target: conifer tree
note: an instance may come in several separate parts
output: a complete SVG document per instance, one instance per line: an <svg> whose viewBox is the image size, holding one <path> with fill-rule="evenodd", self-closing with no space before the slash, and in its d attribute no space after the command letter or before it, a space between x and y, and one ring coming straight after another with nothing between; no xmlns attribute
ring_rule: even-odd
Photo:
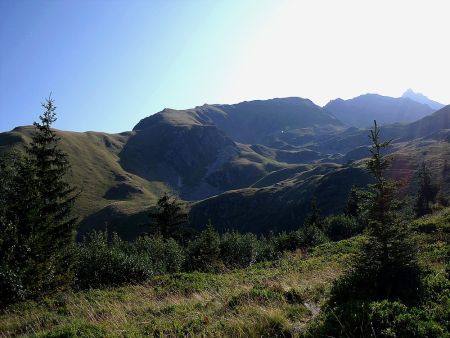
<svg viewBox="0 0 450 338"><path fill-rule="evenodd" d="M309 208L309 212L305 219L301 232L302 239L303 245L307 247L314 246L321 244L327 241L327 237L324 233L324 220L318 207L317 203L317 199L315 195L311 198L311 203Z"/></svg>
<svg viewBox="0 0 450 338"><path fill-rule="evenodd" d="M305 219L304 226L312 225L314 224L319 228L321 228L323 222L323 218L321 214L321 211L318 206L317 201L317 197L314 195L311 200L309 211Z"/></svg>
<svg viewBox="0 0 450 338"><path fill-rule="evenodd" d="M181 241L186 232L186 225L188 220L188 216L179 200L174 196L166 193L158 200L156 212L151 212L149 216L154 227L154 232L165 238L173 238L176 240Z"/></svg>
<svg viewBox="0 0 450 338"><path fill-rule="evenodd" d="M346 216L358 217L359 213L359 205L358 200L357 189L354 185L352 187L349 194L346 207L344 212Z"/></svg>
<svg viewBox="0 0 450 338"><path fill-rule="evenodd" d="M395 195L399 184L386 178L386 172L392 160L384 155L383 151L390 145L391 141L381 142L380 137L380 130L374 120L374 127L369 136L372 142L371 152L372 156L366 165L375 180L373 187L373 198L371 207L368 214L368 239L357 267L370 276L372 287L371 291L367 296L372 296L376 299L402 299L407 300L417 296L418 276L417 250L409 235L407 225L401 221L398 210L401 204Z"/></svg>
<svg viewBox="0 0 450 338"><path fill-rule="evenodd" d="M387 179L385 173L391 162L383 153L391 141L381 142L380 137L380 130L375 122L374 129L370 131L370 138L372 142L371 157L367 164L367 168L375 180L375 184L371 185L372 199L368 212L367 229L367 239L360 252L348 271L334 284L327 307L325 325L326 334L332 336L364 336L370 328L364 327L369 323L362 323L363 314L370 302L383 300L400 301L407 303L412 303L418 300L420 284L420 272L417 260L417 249L410 237L407 226L401 221L398 211L400 204L395 195L399 185Z"/></svg>
<svg viewBox="0 0 450 338"><path fill-rule="evenodd" d="M383 155L383 151L388 147L391 141L380 142L380 130L375 122L374 129L370 131L372 146L371 152L372 156L367 165L369 171L375 180L373 187L373 198L368 217L368 240L363 251L362 258L357 267L363 270L367 268L374 284L373 297L383 299L408 297L417 292L416 286L418 274L418 269L415 245L410 238L406 224L401 222L398 211L400 204L395 194L398 188L398 184L386 178L385 172L389 167L391 159Z"/></svg>
<svg viewBox="0 0 450 338"><path fill-rule="evenodd" d="M70 283L72 278L71 269L72 260L69 254L71 246L74 242L74 237L76 218L71 217L71 210L76 197L75 190L66 182L65 177L70 168L66 154L58 148L59 139L51 128L56 119L54 100L49 97L43 105L44 111L40 118L40 123L34 123L36 130L33 134L31 143L26 148L26 155L14 161L6 197L7 213L2 218L7 221L1 223L10 230L9 244L2 243L2 264L10 267L19 278L24 290L24 296L32 296L39 295ZM9 259L3 256L3 252L9 252Z"/></svg>
<svg viewBox="0 0 450 338"><path fill-rule="evenodd" d="M431 175L430 171L423 161L418 172L419 184L419 188L417 194L416 201L414 205L414 210L416 217L420 217L425 215L431 213L430 203L435 203L438 190L438 186L432 183Z"/></svg>
<svg viewBox="0 0 450 338"><path fill-rule="evenodd" d="M31 180L34 200L32 204L35 210L31 210L30 221L32 240L30 244L30 252L36 268L30 279L35 281L37 288L42 283L42 288L55 287L68 282L70 278L70 270L71 260L68 254L69 249L74 240L75 228L77 219L70 214L77 195L75 189L65 180L70 168L67 156L59 147L60 139L51 128L56 119L54 100L50 96L42 105L44 111L40 118L40 122L34 122L36 130L32 137L32 141L27 148L27 164L31 173Z"/></svg>

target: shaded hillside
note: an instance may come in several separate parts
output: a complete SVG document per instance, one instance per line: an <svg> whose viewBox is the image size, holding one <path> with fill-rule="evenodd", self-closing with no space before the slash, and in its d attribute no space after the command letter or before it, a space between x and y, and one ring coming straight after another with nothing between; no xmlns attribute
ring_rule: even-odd
<svg viewBox="0 0 450 338"><path fill-rule="evenodd" d="M450 130L450 105L449 105L417 121L407 124L395 124L382 126L382 133L384 138L388 139L392 139L396 142L401 142L412 141L418 139L425 139L437 141L442 141L449 140ZM367 136L369 128L363 128L359 129L355 127L331 134L316 143L316 150L324 152L345 154L349 152L354 152L356 148L369 145L370 142Z"/></svg>
<svg viewBox="0 0 450 338"><path fill-rule="evenodd" d="M307 213L311 196L317 195L319 206L325 214L341 212L351 185L366 185L370 180L364 168L364 159L369 156L369 147L368 130L352 128L328 138L317 147L346 154L335 159L338 163L356 162L350 167L344 166L320 164L305 166L299 165L273 172L254 184L252 189L237 190L204 200L194 204L191 212L194 224L202 226L210 218L221 228L235 228L265 233L270 230L287 229L301 225ZM395 159L387 173L388 176L403 183L402 193L416 194L417 177L416 173L422 161L426 162L432 173L434 181L438 183L443 193L448 196L450 192L450 177L445 169L450 161L450 105L426 117L409 125L395 125L381 127L383 139L394 139L389 151ZM230 219L224 215L231 215Z"/></svg>
<svg viewBox="0 0 450 338"><path fill-rule="evenodd" d="M367 127L372 125L374 118L381 124L404 123L412 122L422 118L432 113L436 110L430 107L426 104L420 103L408 98L396 98L378 95L379 94L366 94L348 100L338 99L330 101L324 108L332 113L341 121L350 126L361 127Z"/></svg>
<svg viewBox="0 0 450 338"><path fill-rule="evenodd" d="M405 132L404 137L410 139L417 138L421 137L429 139L442 140L449 139L450 133L450 105L449 105L437 111L431 115L424 118L409 125L405 128Z"/></svg>
<svg viewBox="0 0 450 338"><path fill-rule="evenodd" d="M248 231L267 234L271 231L278 231L297 228L301 226L308 211L312 196L316 195L319 206L325 215L342 212L345 206L348 194L353 185L364 186L371 180L365 170L358 168L342 167L330 164L318 166L310 170L296 172L293 176L269 186L258 188L250 188L232 191L195 203L191 210L191 220L194 225L200 227L204 226L210 219L220 230L231 229L237 229L241 231Z"/></svg>
<svg viewBox="0 0 450 338"><path fill-rule="evenodd" d="M271 171L282 168L283 164L279 163L275 160L261 156L245 145L240 145L234 142L215 126L209 125L175 125L159 122L142 130L137 130L125 146L120 154L120 162L125 169L150 181L160 181L165 183L173 190L179 193L183 199L194 200L218 194L230 189L248 186Z"/></svg>

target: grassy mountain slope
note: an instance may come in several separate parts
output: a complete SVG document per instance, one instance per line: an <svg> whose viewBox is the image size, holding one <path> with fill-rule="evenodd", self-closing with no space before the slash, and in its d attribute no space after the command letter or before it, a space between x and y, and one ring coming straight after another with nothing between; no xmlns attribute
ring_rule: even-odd
<svg viewBox="0 0 450 338"><path fill-rule="evenodd" d="M152 181L156 180L168 183L172 189L180 193L181 197L188 200L197 200L221 193L227 190L247 187L272 171L282 169L291 164L315 161L326 156L307 149L273 150L259 146L247 147L249 143L288 143L280 140L290 135L299 138L311 134L315 135L315 128L333 130L342 126L333 116L308 100L297 98L285 98L260 101L243 102L233 105L207 105L186 110L166 109L142 120L135 126L134 132L120 154L122 166L128 171Z"/></svg>
<svg viewBox="0 0 450 338"><path fill-rule="evenodd" d="M357 153L348 155L347 159L355 162L351 166L331 165L324 164L294 167L273 172L257 182L250 188L232 191L200 201L194 204L191 211L193 222L200 227L210 219L220 228L234 228L256 232L266 233L270 230L278 230L295 228L301 224L308 211L311 196L316 195L320 207L325 214L341 212L345 206L346 199L352 185L363 186L371 181L364 167L364 159L370 155L367 147L361 147ZM443 170L450 161L450 142L444 141L414 140L407 142L394 143L391 150L394 160L387 174L392 178L403 182L403 191L412 195L416 194L416 172L424 160L433 174L433 181L438 183L445 195L450 196L450 175Z"/></svg>
<svg viewBox="0 0 450 338"><path fill-rule="evenodd" d="M133 133L110 134L95 132L82 133L61 131L57 130L57 135L61 138L60 147L66 153L73 168L68 179L81 192L75 207L76 213L81 219L111 205L115 205L121 212L134 212L141 207L155 203L158 194L166 189L163 183L151 182L125 171L120 165L118 156L124 145ZM0 134L0 142L3 151L12 147L23 150L23 144L30 142L33 126L17 128L10 132Z"/></svg>
<svg viewBox="0 0 450 338"><path fill-rule="evenodd" d="M450 134L450 105L435 112L430 115L409 124L396 124L386 125L381 127L384 139L391 139L395 142L409 142L425 140L434 141L448 141ZM352 127L340 132L333 133L316 142L316 149L323 152L338 153L344 154L354 150L358 147L369 145L370 141L367 136L368 134L368 128L362 128L360 129Z"/></svg>
<svg viewBox="0 0 450 338"><path fill-rule="evenodd" d="M297 135L314 135L314 128L337 128L342 125L331 115L308 100L297 98L245 102L234 105L210 105L183 111L166 109L141 121L133 131L119 134L57 132L61 139L61 147L68 155L74 169L68 180L82 190L76 206L76 213L81 217L80 234L92 228L103 228L107 226L127 237L140 232L138 224L146 220L141 216L163 191L172 190L186 200L198 200L222 193L228 190L248 187L271 172L289 168L294 164L321 160L323 155L308 149L273 150L259 146L254 147L241 142L253 140L273 140L276 135L293 132ZM4 149L14 146L19 147L30 140L31 127L22 127L0 135L0 146Z"/></svg>

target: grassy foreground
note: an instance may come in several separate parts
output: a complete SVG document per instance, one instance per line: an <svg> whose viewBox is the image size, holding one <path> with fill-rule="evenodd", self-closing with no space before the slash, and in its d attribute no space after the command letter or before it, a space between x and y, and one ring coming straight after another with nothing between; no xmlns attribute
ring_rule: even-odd
<svg viewBox="0 0 450 338"><path fill-rule="evenodd" d="M61 293L37 302L24 302L10 307L0 315L0 337L21 336L56 337L88 337L185 336L223 336L244 337L300 336L310 321L318 314L333 280L340 274L351 257L356 252L364 237L356 237L349 240L321 245L307 252L286 253L279 261L256 264L249 268L214 274L210 273L182 273L156 277L145 284L116 288L78 292ZM450 208L432 216L415 221L422 264L434 270L442 270L450 231Z"/></svg>

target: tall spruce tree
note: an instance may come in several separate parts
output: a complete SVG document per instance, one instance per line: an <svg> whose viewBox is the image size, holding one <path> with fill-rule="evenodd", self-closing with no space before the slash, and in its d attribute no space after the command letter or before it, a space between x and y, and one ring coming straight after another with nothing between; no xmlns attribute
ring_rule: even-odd
<svg viewBox="0 0 450 338"><path fill-rule="evenodd" d="M44 110L39 123L34 123L36 130L33 134L31 143L26 148L25 156L15 161L10 169L9 184L4 203L7 207L6 217L3 214L3 226L9 229L9 244L2 243L2 265L8 267L18 278L17 282L22 286L24 296L36 296L66 285L72 280L70 250L74 240L76 218L71 217L71 210L76 197L75 189L66 182L65 177L70 168L66 154L58 148L59 139L51 128L56 119L54 100L49 97L42 105ZM8 257L3 257L3 252L9 252Z"/></svg>
<svg viewBox="0 0 450 338"><path fill-rule="evenodd" d="M65 180L70 168L67 156L59 147L60 139L51 128L53 123L57 120L55 110L54 100L50 97L42 105L44 111L40 118L40 122L34 122L36 130L32 137L32 141L27 148L27 160L32 171L32 180L36 198L36 208L32 222L34 240L30 248L37 268L36 274L38 281L37 285L42 284L42 288L53 287L67 283L70 276L70 271L71 260L68 254L68 250L73 242L77 218L71 216L72 207L77 196L76 189Z"/></svg>
<svg viewBox="0 0 450 338"><path fill-rule="evenodd" d="M414 205L414 210L416 217L420 217L425 215L431 213L431 208L430 203L435 203L438 191L438 186L432 183L431 174L430 170L423 161L418 172L419 186L417 194L416 201Z"/></svg>

